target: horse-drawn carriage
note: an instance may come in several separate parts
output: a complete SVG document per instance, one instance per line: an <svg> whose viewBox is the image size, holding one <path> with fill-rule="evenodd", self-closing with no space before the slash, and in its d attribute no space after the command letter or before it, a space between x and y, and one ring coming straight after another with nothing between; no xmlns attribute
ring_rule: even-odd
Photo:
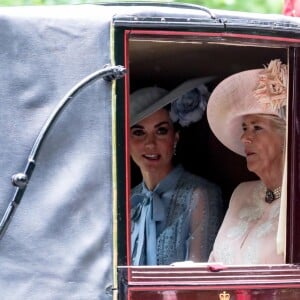
<svg viewBox="0 0 300 300"><path fill-rule="evenodd" d="M300 244L297 234L300 229L300 178L299 125L300 120L299 95L300 59L300 21L296 18L278 15L266 15L213 10L198 6L156 2L152 3L112 3L93 5L0 8L0 40L1 162L0 209L2 213L0 249L1 261L0 282L2 299L208 299L300 299ZM289 70L286 193L286 207L284 231L286 265L270 265L224 266L204 264L186 264L174 266L132 267L130 257L130 190L140 179L140 174L131 162L128 145L130 92L140 87L156 84L171 89L188 79L196 77L213 76L210 89L227 76L240 71L259 67L274 58L279 58L288 65ZM239 182L254 177L247 170L243 158L232 153L221 145L211 132L205 118L184 132L179 155L186 168L217 183L223 191L225 211L232 191Z"/></svg>

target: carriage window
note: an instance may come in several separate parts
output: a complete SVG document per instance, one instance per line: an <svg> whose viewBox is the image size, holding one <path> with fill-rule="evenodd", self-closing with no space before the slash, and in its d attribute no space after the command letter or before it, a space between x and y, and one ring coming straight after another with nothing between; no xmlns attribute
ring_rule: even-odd
<svg viewBox="0 0 300 300"><path fill-rule="evenodd" d="M281 264L285 262L287 154L286 134L287 130L288 69L287 48L273 44L268 47L260 45L258 41L248 41L245 48L245 41L232 39L221 43L213 38L172 36L164 37L133 34L129 40L130 100L129 104L130 120L128 139L130 158L130 208L131 212L130 261L131 265L167 265L182 261L205 262L222 262L226 264Z"/></svg>

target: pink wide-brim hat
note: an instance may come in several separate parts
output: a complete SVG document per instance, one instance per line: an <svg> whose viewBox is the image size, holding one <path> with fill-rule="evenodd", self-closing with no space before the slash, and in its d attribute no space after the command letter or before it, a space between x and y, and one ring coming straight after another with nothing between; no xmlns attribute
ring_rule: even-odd
<svg viewBox="0 0 300 300"><path fill-rule="evenodd" d="M270 105L271 101L268 103L263 103L259 101L254 92L257 89L259 81L259 77L264 69L254 69L252 70L242 71L224 79L213 91L209 99L207 109L207 116L209 125L212 131L221 143L234 152L245 157L244 146L241 140L242 132L242 120L243 116L253 114L264 114L275 115L282 118L282 109L278 109L278 106ZM285 71L285 77L287 76L286 65L282 65ZM283 98L286 98L286 90L281 93L284 94ZM286 81L286 79L284 83L286 89Z"/></svg>

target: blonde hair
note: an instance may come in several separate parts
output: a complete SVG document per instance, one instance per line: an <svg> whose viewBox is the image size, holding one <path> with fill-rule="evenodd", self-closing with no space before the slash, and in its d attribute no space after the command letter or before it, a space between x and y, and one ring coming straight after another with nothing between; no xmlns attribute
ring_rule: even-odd
<svg viewBox="0 0 300 300"><path fill-rule="evenodd" d="M274 127L279 133L281 135L285 138L286 132L286 121L283 119L275 115L271 115L263 114L261 115L265 117L265 118L270 120L274 126Z"/></svg>

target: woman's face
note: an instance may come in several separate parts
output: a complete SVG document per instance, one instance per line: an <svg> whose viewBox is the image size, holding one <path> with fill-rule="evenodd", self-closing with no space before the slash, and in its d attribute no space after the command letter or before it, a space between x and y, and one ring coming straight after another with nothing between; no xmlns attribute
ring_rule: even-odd
<svg viewBox="0 0 300 300"><path fill-rule="evenodd" d="M178 140L178 133L175 132L173 124L169 116L169 112L164 109L160 109L130 128L130 148L131 156L134 161L140 168L142 172L158 172L165 175L169 173L172 168L172 160L174 145Z"/></svg>
<svg viewBox="0 0 300 300"><path fill-rule="evenodd" d="M276 129L273 120L259 115L248 115L243 117L243 121L242 125L243 133L240 140L243 142L245 151L248 169L253 172L259 175L277 168L281 169L283 156L284 135L280 134L279 129Z"/></svg>

